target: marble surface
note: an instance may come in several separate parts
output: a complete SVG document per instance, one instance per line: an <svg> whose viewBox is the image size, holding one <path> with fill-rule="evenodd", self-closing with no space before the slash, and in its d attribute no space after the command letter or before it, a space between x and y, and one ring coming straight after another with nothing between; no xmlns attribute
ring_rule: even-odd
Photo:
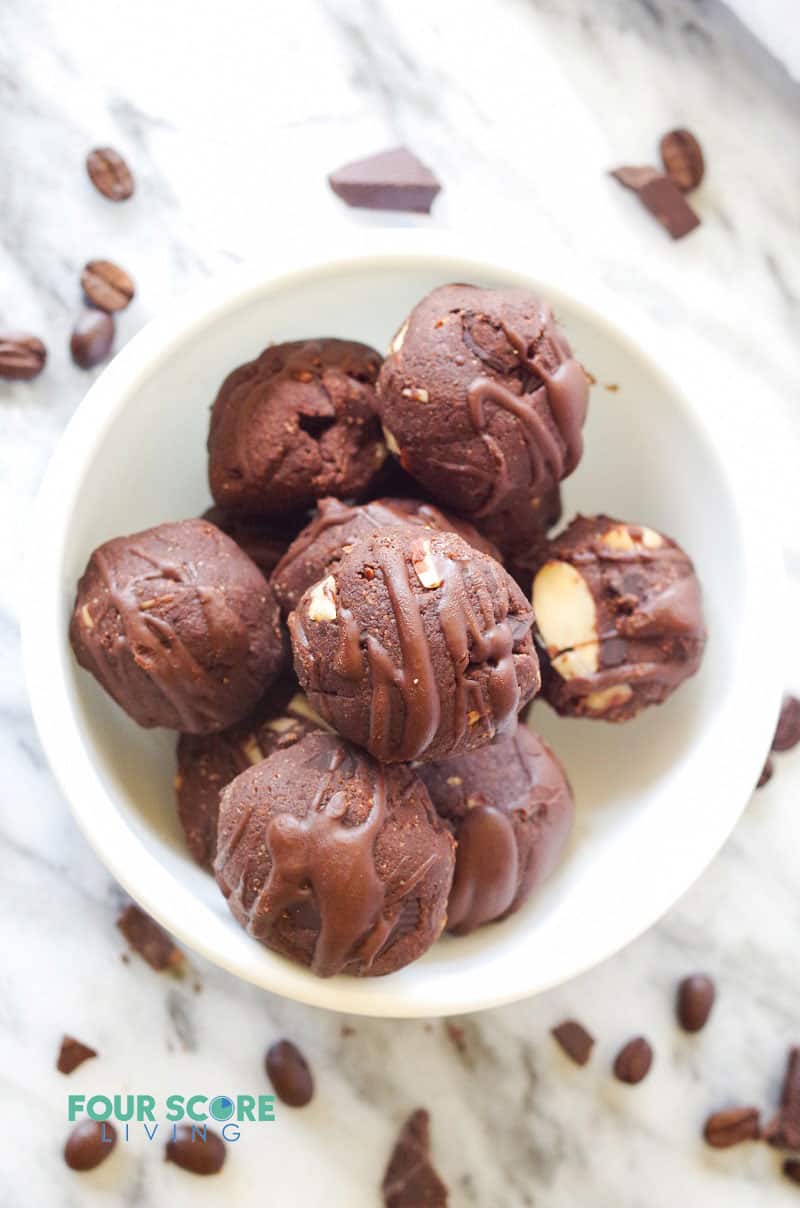
<svg viewBox="0 0 800 1208"><path fill-rule="evenodd" d="M118 323L120 345L181 291L234 261L268 254L288 224L335 231L387 220L346 211L323 184L328 169L375 149L406 141L437 170L446 187L429 224L485 231L500 223L529 250L539 244L590 273L658 323L675 358L705 372L709 407L744 406L771 434L768 474L790 571L800 573L797 380L800 89L716 0L475 0L296 0L285 6L231 0L223 7L179 1L99 6L91 0L6 0L0 9L0 324L39 332L51 348L47 373L34 385L0 385L0 764L3 786L0 814L0 1108L5 1155L0 1166L0 1204L8 1206L259 1204L372 1206L396 1125L418 1103L431 1108L437 1164L451 1186L453 1206L565 1208L748 1208L796 1203L800 1192L779 1179L777 1157L763 1145L713 1153L698 1138L706 1112L733 1102L774 1103L787 1044L800 1041L800 973L796 959L800 757L784 756L774 781L756 796L719 858L659 925L618 957L555 992L457 1023L347 1020L270 997L191 957L192 975L180 982L155 974L134 956L126 964L114 922L120 894L78 833L45 765L29 713L18 647L19 563L26 512L55 441L91 379L69 363L67 344L83 262L109 255L133 271L139 295ZM312 1107L243 1134L219 1180L198 1181L161 1161L161 1147L136 1136L92 1176L72 1176L60 1161L67 1091L230 1092L265 1089L260 1060L267 1044L284 1033L302 1045L314 1065L319 1090ZM709 151L710 175L695 199L705 226L675 246L604 172L617 162L648 160L659 132L677 123L696 127ZM721 994L712 1026L696 1039L678 1033L671 1014L675 981L697 967L714 972ZM117 208L93 193L82 171L86 149L106 142L121 148L137 171L136 201ZM615 1083L608 1068L621 1042L647 1032L658 1054L652 1075L637 1089ZM570 1067L547 1034L568 1013L583 1019L599 1039L589 1068ZM103 1053L66 1080L53 1069L61 1032L75 1033ZM753 639L785 664L787 684L800 688L800 649L777 627Z"/></svg>

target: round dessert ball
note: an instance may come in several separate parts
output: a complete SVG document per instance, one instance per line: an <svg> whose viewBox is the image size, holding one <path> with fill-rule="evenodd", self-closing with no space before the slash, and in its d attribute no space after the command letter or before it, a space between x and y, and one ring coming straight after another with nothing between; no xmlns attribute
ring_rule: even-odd
<svg viewBox="0 0 800 1208"><path fill-rule="evenodd" d="M177 770L175 788L178 815L190 853L196 862L210 870L216 850L219 803L222 791L234 778L278 750L292 746L307 734L324 727L300 692L291 697L286 689L289 677L268 694L248 717L219 733L207 735L180 735L177 746Z"/></svg>
<svg viewBox="0 0 800 1208"><path fill-rule="evenodd" d="M106 542L93 552L78 587L69 636L77 660L133 719L146 728L159 726L202 735L220 730L243 718L256 704L284 665L285 647L274 593L254 563L232 540L207 521L196 519L167 524Z"/></svg>
<svg viewBox="0 0 800 1208"><path fill-rule="evenodd" d="M229 536L257 565L268 579L276 566L307 522L308 516L306 512L287 517L262 517L241 514L213 506L203 514L202 519L207 520Z"/></svg>
<svg viewBox="0 0 800 1208"><path fill-rule="evenodd" d="M389 450L434 497L473 517L495 513L518 497L539 498L576 468L582 453L582 430L588 403L588 380L546 302L523 288L483 289L472 285L452 284L433 290L414 309L393 340L378 381L378 408Z"/></svg>
<svg viewBox="0 0 800 1208"><path fill-rule="evenodd" d="M375 413L375 385L381 361L378 352L360 343L336 339L316 339L269 346L257 359L239 367L226 378L213 405L208 441L210 489L216 503L227 510L262 515L280 515L310 507L322 496L357 497L365 492L385 461L386 449Z"/></svg>
<svg viewBox="0 0 800 1208"><path fill-rule="evenodd" d="M484 924L504 918L518 910L557 866L572 827L574 806L571 790L562 766L544 740L522 724L515 733L475 751L444 761L421 765L418 769L438 813L451 826L457 843L455 872L447 910L447 928L462 936Z"/></svg>
<svg viewBox="0 0 800 1208"><path fill-rule="evenodd" d="M499 547L504 565L521 587L526 596L530 596L534 568L539 564L542 548L546 543L549 532L560 520L562 510L560 487L555 483L542 497L516 497L496 513L482 518L479 522L480 530Z"/></svg>
<svg viewBox="0 0 800 1208"><path fill-rule="evenodd" d="M578 517L543 550L533 584L532 597L542 661L544 698L561 714L618 722L630 719L644 707L662 703L683 681L698 671L705 643L701 591L691 560L674 541L649 528L602 516Z"/></svg>
<svg viewBox="0 0 800 1208"><path fill-rule="evenodd" d="M442 932L454 866L454 841L432 806L424 785L409 767L383 767L366 754L331 733L316 732L240 774L222 793L214 874L234 916L253 938L324 977L345 973L360 976L377 976L395 971L423 954Z"/></svg>
<svg viewBox="0 0 800 1208"><path fill-rule="evenodd" d="M349 505L335 499L322 499L315 516L292 544L276 568L272 578L272 585L279 603L285 615L293 611L306 589L331 572L356 540L373 532L378 528L414 525L433 530L456 532L476 548L499 559L499 551L469 523L447 514L430 504L412 498L384 498L357 505Z"/></svg>
<svg viewBox="0 0 800 1208"><path fill-rule="evenodd" d="M532 610L520 589L495 560L474 548L456 534L407 526L381 529L354 543L332 572L306 591L289 619L296 673L313 706L334 729L386 763L437 759L482 746L498 734L514 731L518 711L539 688L538 663L531 636Z"/></svg>

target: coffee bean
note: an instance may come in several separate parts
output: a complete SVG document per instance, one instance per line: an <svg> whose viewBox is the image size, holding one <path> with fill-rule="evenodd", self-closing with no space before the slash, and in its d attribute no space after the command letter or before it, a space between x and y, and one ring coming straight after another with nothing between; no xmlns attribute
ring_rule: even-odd
<svg viewBox="0 0 800 1208"><path fill-rule="evenodd" d="M788 694L784 698L777 727L772 744L772 751L783 752L790 750L800 742L800 699Z"/></svg>
<svg viewBox="0 0 800 1208"><path fill-rule="evenodd" d="M127 164L120 154L113 149L107 147L92 150L87 157L86 166L90 179L99 192L108 199L117 202L130 198L134 191L134 178Z"/></svg>
<svg viewBox="0 0 800 1208"><path fill-rule="evenodd" d="M73 329L70 344L72 358L76 365L84 369L89 369L99 364L107 358L112 348L115 333L114 322L111 316L105 312L94 310L85 310L78 319Z"/></svg>
<svg viewBox="0 0 800 1208"><path fill-rule="evenodd" d="M567 1020L552 1029L552 1035L565 1053L577 1064L581 1066L586 1065L589 1060L594 1043L594 1038L581 1024L573 1020Z"/></svg>
<svg viewBox="0 0 800 1208"><path fill-rule="evenodd" d="M10 331L0 333L0 377L9 380L31 380L44 370L47 357L46 347L38 337L27 333Z"/></svg>
<svg viewBox="0 0 800 1208"><path fill-rule="evenodd" d="M781 1097L779 1111L766 1127L764 1131L765 1140L776 1149L800 1150L800 1048L796 1047L789 1050Z"/></svg>
<svg viewBox="0 0 800 1208"><path fill-rule="evenodd" d="M57 1062L57 1070L66 1075L70 1074L85 1061L98 1055L97 1051L68 1035L63 1036Z"/></svg>
<svg viewBox="0 0 800 1208"><path fill-rule="evenodd" d="M774 763L772 759L768 757L765 763L758 780L756 786L757 789L764 787L771 779L774 773Z"/></svg>
<svg viewBox="0 0 800 1208"><path fill-rule="evenodd" d="M640 1036L631 1040L620 1050L614 1062L613 1069L615 1075L620 1081L633 1085L642 1081L648 1073L651 1067L653 1059L653 1049L644 1037Z"/></svg>
<svg viewBox="0 0 800 1208"><path fill-rule="evenodd" d="M203 1176L216 1174L221 1170L226 1158L226 1144L219 1135L206 1127L205 1140L202 1128L185 1125L175 1125L174 1136L166 1144L165 1160L173 1163L191 1173Z"/></svg>
<svg viewBox="0 0 800 1208"><path fill-rule="evenodd" d="M124 309L133 298L135 290L133 281L127 272L113 262L106 260L94 260L87 263L81 274L81 284L85 295L89 303L100 310L112 312Z"/></svg>
<svg viewBox="0 0 800 1208"><path fill-rule="evenodd" d="M800 1184L800 1160L794 1159L786 1159L783 1164L782 1168L784 1176L794 1183Z"/></svg>
<svg viewBox="0 0 800 1208"><path fill-rule="evenodd" d="M293 1107L302 1107L308 1104L312 1098L314 1089L313 1078L308 1062L298 1048L290 1040L284 1039L273 1044L267 1052L265 1059L265 1069L278 1097L286 1104Z"/></svg>
<svg viewBox="0 0 800 1208"><path fill-rule="evenodd" d="M64 1160L71 1169L82 1172L94 1169L108 1157L115 1147L117 1136L116 1131L110 1123L87 1120L76 1125L68 1137L64 1147Z"/></svg>
<svg viewBox="0 0 800 1208"><path fill-rule="evenodd" d="M713 1113L707 1118L703 1132L704 1138L709 1145L716 1148L726 1148L748 1140L756 1140L760 1137L759 1112L756 1107L739 1107Z"/></svg>
<svg viewBox="0 0 800 1208"><path fill-rule="evenodd" d="M685 978L679 983L676 1001L676 1012L679 1024L686 1031L692 1033L700 1031L708 1020L715 1001L715 985L711 978L703 974L695 974Z"/></svg>
<svg viewBox="0 0 800 1208"><path fill-rule="evenodd" d="M660 141L660 153L667 174L682 191L689 191L699 186L703 178L705 169L703 152L697 139L691 132L685 129L676 129L665 134Z"/></svg>

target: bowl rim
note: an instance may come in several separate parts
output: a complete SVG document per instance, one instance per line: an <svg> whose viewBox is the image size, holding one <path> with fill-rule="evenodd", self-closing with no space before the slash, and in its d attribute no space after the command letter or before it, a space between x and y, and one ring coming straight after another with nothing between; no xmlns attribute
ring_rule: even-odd
<svg viewBox="0 0 800 1208"><path fill-rule="evenodd" d="M719 790L728 794L729 807L707 815L702 845L695 844L691 857L660 880L644 910L637 908L633 922L617 914L606 940L561 963L545 978L521 961L514 987L486 978L471 978L470 992L451 996L417 986L413 994L395 978L323 980L259 947L257 961L239 959L256 941L231 946L222 919L209 936L190 924L198 905L194 893L159 861L116 809L93 762L69 694L63 616L63 554L73 507L84 475L106 433L145 378L149 378L180 343L266 290L277 290L283 283L368 262L377 264L424 258L432 264L474 264L475 274L510 273L528 281L558 307L560 299L627 348L663 384L714 453L736 515L747 582L743 610L745 631L759 632L758 621L773 616L786 579L776 535L761 513L766 494L754 489L750 435L716 419L664 370L656 353L657 337L644 318L581 273L571 272L568 287L556 282L554 268L532 271L516 247L441 231L413 229L358 230L334 238L290 238L269 262L242 265L200 285L134 336L90 387L61 436L48 465L31 513L22 602L23 660L33 715L48 762L81 830L105 866L133 899L188 947L237 976L290 999L338 1011L383 1017L425 1017L476 1011L516 1001L563 983L613 955L654 924L706 868L730 833L750 796L773 732L783 688L780 660L763 659L755 642L739 654L737 683L758 697L760 712L751 719L748 743L737 743L719 777ZM748 483L745 500L738 484Z"/></svg>

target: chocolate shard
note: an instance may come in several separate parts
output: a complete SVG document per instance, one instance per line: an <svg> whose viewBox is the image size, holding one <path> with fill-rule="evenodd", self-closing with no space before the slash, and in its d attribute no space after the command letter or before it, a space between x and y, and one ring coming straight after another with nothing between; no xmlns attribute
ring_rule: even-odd
<svg viewBox="0 0 800 1208"><path fill-rule="evenodd" d="M330 174L328 178L332 190L350 206L375 210L390 210L420 213L429 213L434 199L441 190L441 185L431 171L409 150L399 147L347 164Z"/></svg>
<svg viewBox="0 0 800 1208"><path fill-rule="evenodd" d="M565 1020L550 1031L552 1035L567 1056L578 1065L584 1066L588 1063L595 1042L593 1036L576 1020Z"/></svg>
<svg viewBox="0 0 800 1208"><path fill-rule="evenodd" d="M57 1062L57 1070L66 1075L70 1074L85 1061L98 1055L96 1050L84 1044L75 1038L65 1034L62 1039Z"/></svg>
<svg viewBox="0 0 800 1208"><path fill-rule="evenodd" d="M673 239L682 238L700 225L700 219L674 181L654 168L647 166L622 166L612 171L611 175L626 187L634 191L641 202L659 222Z"/></svg>
<svg viewBox="0 0 800 1208"><path fill-rule="evenodd" d="M184 955L176 946L168 934L148 915L132 902L123 911L117 920L117 925L132 949L141 955L150 966L158 972L167 970L179 973L183 971Z"/></svg>
<svg viewBox="0 0 800 1208"><path fill-rule="evenodd" d="M382 1191L385 1208L446 1208L448 1200L448 1189L430 1162L430 1115L425 1109L416 1109L402 1126L385 1172L382 1184Z"/></svg>

